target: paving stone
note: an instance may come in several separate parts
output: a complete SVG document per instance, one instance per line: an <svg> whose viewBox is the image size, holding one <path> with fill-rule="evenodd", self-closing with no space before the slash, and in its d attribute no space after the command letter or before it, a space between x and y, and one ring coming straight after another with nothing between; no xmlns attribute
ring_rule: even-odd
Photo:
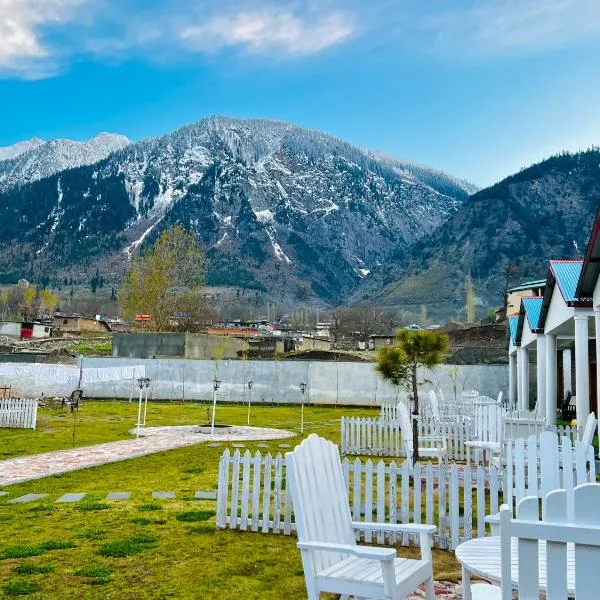
<svg viewBox="0 0 600 600"><path fill-rule="evenodd" d="M4 496L9 494L9 492L5 491L0 491L0 497Z"/></svg>
<svg viewBox="0 0 600 600"><path fill-rule="evenodd" d="M289 448L292 447L288 444L281 444L280 443L279 448Z"/></svg>
<svg viewBox="0 0 600 600"><path fill-rule="evenodd" d="M211 443L206 445L209 447L211 447L216 448L221 446L223 444L219 443Z"/></svg>
<svg viewBox="0 0 600 600"><path fill-rule="evenodd" d="M268 444L261 443L256 445L259 448L267 448L269 447Z"/></svg>
<svg viewBox="0 0 600 600"><path fill-rule="evenodd" d="M30 502L44 498L49 495L45 493L39 494L35 494L31 493L9 500L8 503L23 503Z"/></svg>
<svg viewBox="0 0 600 600"><path fill-rule="evenodd" d="M58 503L73 503L78 502L84 498L88 494L84 493L66 493L57 500L55 501Z"/></svg>
<svg viewBox="0 0 600 600"><path fill-rule="evenodd" d="M107 496L106 500L126 500L130 499L132 493L128 492L110 492Z"/></svg>
<svg viewBox="0 0 600 600"><path fill-rule="evenodd" d="M171 491L159 491L155 492L152 492L152 498L155 499L174 499L175 497L175 493Z"/></svg>
<svg viewBox="0 0 600 600"><path fill-rule="evenodd" d="M194 499L215 500L216 500L217 496L217 495L216 491L196 491L194 495Z"/></svg>
<svg viewBox="0 0 600 600"><path fill-rule="evenodd" d="M239 443L235 444L235 443L231 445L235 448L245 448L246 446L247 445Z"/></svg>

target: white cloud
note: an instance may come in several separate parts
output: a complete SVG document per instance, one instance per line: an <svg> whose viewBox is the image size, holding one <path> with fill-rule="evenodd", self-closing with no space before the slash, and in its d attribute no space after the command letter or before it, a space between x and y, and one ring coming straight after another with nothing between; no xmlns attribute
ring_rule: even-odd
<svg viewBox="0 0 600 600"><path fill-rule="evenodd" d="M26 77L36 77L55 67L53 53L51 49L45 45L41 39L40 29L44 26L64 24L72 19L76 8L88 0L0 0L0 70L13 72Z"/></svg>
<svg viewBox="0 0 600 600"><path fill-rule="evenodd" d="M229 16L215 16L204 22L183 28L179 34L188 49L206 52L216 52L227 47L244 47L255 53L264 53L272 51L281 51L291 56L314 54L346 40L355 34L355 27L351 18L347 13L339 12L315 15L308 13L301 16L291 11L279 10L273 7L251 12L242 12Z"/></svg>
<svg viewBox="0 0 600 600"><path fill-rule="evenodd" d="M455 53L472 55L515 54L543 50L589 39L600 36L600 2L596 0L471 0L467 3L457 4L451 9L446 8L426 13L421 17L421 25L426 32L433 33L436 48L444 51L451 50Z"/></svg>

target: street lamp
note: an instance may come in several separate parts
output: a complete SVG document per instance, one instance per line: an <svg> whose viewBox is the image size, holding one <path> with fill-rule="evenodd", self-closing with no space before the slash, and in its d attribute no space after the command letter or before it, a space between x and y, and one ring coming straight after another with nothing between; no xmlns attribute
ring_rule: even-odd
<svg viewBox="0 0 600 600"><path fill-rule="evenodd" d="M144 378L144 384L146 388L145 398L144 411L143 426L145 427L146 425L146 421L147 409L149 388L151 380L148 377Z"/></svg>
<svg viewBox="0 0 600 600"><path fill-rule="evenodd" d="M211 438L214 434L215 417L216 409L216 404L217 390L220 388L221 381L216 374L213 379L213 409L212 413L211 434Z"/></svg>
<svg viewBox="0 0 600 600"><path fill-rule="evenodd" d="M140 392L138 404L137 426L136 431L136 438L139 438L140 434L141 416L142 403L142 399L143 391L145 383L145 377L137 378L137 382L140 389Z"/></svg>
<svg viewBox="0 0 600 600"><path fill-rule="evenodd" d="M247 421L248 427L250 424L250 419L251 399L251 391L254 383L251 379L247 381L248 391L248 410Z"/></svg>
<svg viewBox="0 0 600 600"><path fill-rule="evenodd" d="M304 426L304 396L307 386L307 385L303 380L299 385L301 393L301 422L300 431L301 435L303 434Z"/></svg>

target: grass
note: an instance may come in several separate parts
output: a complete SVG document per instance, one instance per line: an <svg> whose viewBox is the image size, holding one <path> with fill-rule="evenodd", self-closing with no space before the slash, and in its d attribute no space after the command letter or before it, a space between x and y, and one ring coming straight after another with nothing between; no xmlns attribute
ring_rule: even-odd
<svg viewBox="0 0 600 600"><path fill-rule="evenodd" d="M37 599L100 599L136 600L140 598L211 599L297 600L306 598L302 567L294 536L215 530L215 501L193 500L194 491L216 489L219 457L227 445L215 448L202 444L5 487L10 494L0 499L0 520L4 542L0 542L0 599L24 594ZM76 442L80 445L132 437L126 431L135 424L136 403L118 402L85 402L77 418ZM40 410L41 427L32 432L0 429L0 451L6 454L23 454L71 447L72 415L55 411ZM206 422L206 405L175 403L150 403L148 411L149 425L192 424ZM305 435L313 431L339 442L339 418L343 415L369 415L376 412L366 409L305 407ZM258 406L252 408L252 424L298 431L299 408ZM461 573L452 553L434 550L436 577L456 581ZM219 422L237 424L246 423L247 406L219 406L217 415ZM11 497L32 492L48 492L47 501L22 505L6 504ZM75 489L90 495L80 504L53 504L56 498ZM174 490L177 499L152 503L151 492L161 489ZM107 492L116 490L132 492L130 500L104 503ZM28 572L39 554L55 569L51 571ZM279 443L294 445L301 439L298 435L288 440L269 442L269 448L259 451L277 453ZM418 556L416 548L399 548L400 556ZM105 504L109 507L99 510L78 510L82 506ZM255 443L246 444L251 453L258 449Z"/></svg>

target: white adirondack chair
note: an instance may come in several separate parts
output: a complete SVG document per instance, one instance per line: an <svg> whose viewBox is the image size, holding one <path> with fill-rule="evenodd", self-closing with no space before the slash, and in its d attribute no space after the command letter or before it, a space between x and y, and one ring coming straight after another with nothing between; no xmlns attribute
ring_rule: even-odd
<svg viewBox="0 0 600 600"><path fill-rule="evenodd" d="M585 446L592 445L593 441L594 435L596 431L598 423L595 415L592 411L588 416L584 430L581 439L581 441Z"/></svg>
<svg viewBox="0 0 600 600"><path fill-rule="evenodd" d="M402 434L402 442L408 464L413 465L413 438L412 417L406 403L400 402L397 406L397 414ZM446 438L442 436L419 436L419 444L418 449L420 457L431 458L437 458L440 462L447 459L448 455L447 442Z"/></svg>
<svg viewBox="0 0 600 600"><path fill-rule="evenodd" d="M522 438L527 437L533 434L541 434L546 428L545 419L536 415L534 411L524 410L518 410L507 414L504 418L503 441L507 442Z"/></svg>
<svg viewBox="0 0 600 600"><path fill-rule="evenodd" d="M477 454L486 453L489 461L492 455L496 455L500 453L502 449L503 431L503 417L507 412L493 400L488 402L477 400L474 407L473 428L474 436L464 444L467 449L467 463L470 464L471 456L471 451L475 450Z"/></svg>
<svg viewBox="0 0 600 600"><path fill-rule="evenodd" d="M337 446L315 434L311 435L292 451L286 454L287 478L295 515L298 538L309 600L318 600L322 591L342 595L342 599L351 596L387 600L399 600L422 584L426 585L427 600L434 600L431 546L435 526L416 524L397 524L352 522L347 492ZM356 545L356 530L383 531L414 534L420 535L421 560L398 558L394 549Z"/></svg>
<svg viewBox="0 0 600 600"><path fill-rule="evenodd" d="M441 407L436 393L434 390L430 390L427 399L428 411L431 418L438 422L455 422L459 415L453 411L447 411L448 407L444 405L444 411Z"/></svg>
<svg viewBox="0 0 600 600"><path fill-rule="evenodd" d="M539 521L537 497L527 497L518 504L517 519L513 520L511 508L503 504L500 514L501 546L501 587L497 588L484 584L471 585L471 600L512 600L514 583L518 581L519 600L538 600L540 596L540 579L545 580L545 597L550 600L574 597L578 600L596 600L599 596L597 571L600 564L600 514L597 509L600 502L600 484L588 483L577 487L573 492L574 510L572 520L567 517L568 503L566 490L554 490L546 496L543 520ZM573 549L567 547L573 543Z"/></svg>
<svg viewBox="0 0 600 600"><path fill-rule="evenodd" d="M502 487L504 504L514 507L525 497L534 496L543 500L553 490L561 488L566 490L569 508L572 506L572 494L574 487L581 484L595 481L595 464L593 447L577 440L573 446L569 437L560 438L555 432L545 431L540 436L533 435L528 438L521 438L507 445L506 465L503 471ZM485 517L486 523L490 524L492 535L499 535L499 514Z"/></svg>

